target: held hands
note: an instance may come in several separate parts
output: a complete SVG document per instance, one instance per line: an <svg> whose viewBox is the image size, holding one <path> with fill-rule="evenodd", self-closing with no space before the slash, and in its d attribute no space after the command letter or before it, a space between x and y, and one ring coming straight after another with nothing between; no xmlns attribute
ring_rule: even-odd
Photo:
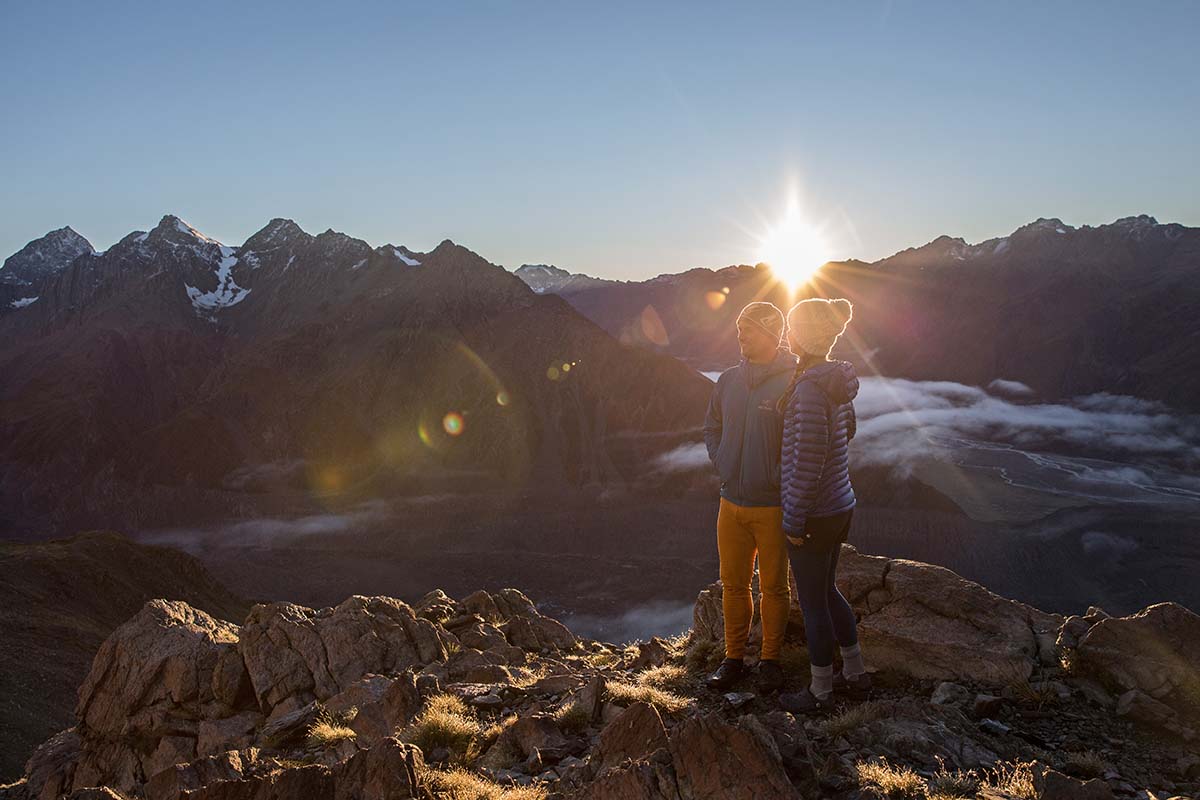
<svg viewBox="0 0 1200 800"><path fill-rule="evenodd" d="M804 546L809 538L809 534L803 531L797 536L793 536L789 534L786 534L787 541L796 546Z"/></svg>

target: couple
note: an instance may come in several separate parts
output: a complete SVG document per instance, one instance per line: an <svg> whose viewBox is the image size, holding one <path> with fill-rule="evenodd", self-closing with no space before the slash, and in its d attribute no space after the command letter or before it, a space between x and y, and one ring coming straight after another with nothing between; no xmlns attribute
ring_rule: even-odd
<svg viewBox="0 0 1200 800"><path fill-rule="evenodd" d="M852 308L848 300L809 299L794 305L786 316L787 344L783 346L784 314L772 303L754 302L743 308L736 322L742 362L721 374L713 393L704 427L706 449L721 478L717 532L725 630L725 660L707 682L714 690L727 691L748 673L744 658L753 612L751 583L757 554L761 594L762 643L757 686L763 694L780 690L784 679L779 659L789 612L788 564L790 560L803 613L812 678L803 692L780 695L781 707L797 714L828 709L835 687L853 697L865 697L870 687L858 641L854 613L834 582L841 544L847 538L855 500L848 474L848 444L855 432L854 398L859 384L851 363L829 360L829 354L851 318ZM834 681L834 643L839 646L843 669Z"/></svg>

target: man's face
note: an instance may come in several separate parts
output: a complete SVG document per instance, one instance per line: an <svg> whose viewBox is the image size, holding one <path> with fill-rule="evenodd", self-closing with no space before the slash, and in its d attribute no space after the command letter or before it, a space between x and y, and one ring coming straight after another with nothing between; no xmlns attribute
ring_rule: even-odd
<svg viewBox="0 0 1200 800"><path fill-rule="evenodd" d="M737 335L741 354L750 361L763 362L772 359L778 346L778 340L759 326L747 320L739 319L737 323Z"/></svg>

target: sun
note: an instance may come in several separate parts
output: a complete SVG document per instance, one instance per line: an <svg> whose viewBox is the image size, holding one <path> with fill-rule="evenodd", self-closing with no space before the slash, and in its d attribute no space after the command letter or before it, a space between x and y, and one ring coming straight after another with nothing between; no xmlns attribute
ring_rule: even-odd
<svg viewBox="0 0 1200 800"><path fill-rule="evenodd" d="M782 220L762 237L759 253L759 260L768 264L777 278L794 291L809 281L829 259L827 245L817 228L803 218L794 206L789 208Z"/></svg>

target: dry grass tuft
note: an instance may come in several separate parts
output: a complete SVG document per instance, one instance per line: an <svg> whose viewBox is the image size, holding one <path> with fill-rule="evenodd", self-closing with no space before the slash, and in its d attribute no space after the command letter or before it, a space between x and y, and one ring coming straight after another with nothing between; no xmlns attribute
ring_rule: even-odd
<svg viewBox="0 0 1200 800"><path fill-rule="evenodd" d="M1021 800L1038 800L1039 794L1035 786L1032 768L1032 762L1016 762L1012 764L1001 764L989 770L983 785Z"/></svg>
<svg viewBox="0 0 1200 800"><path fill-rule="evenodd" d="M1063 767L1066 771L1089 778L1101 777L1109 766L1100 755L1093 750L1078 752L1068 752L1064 757Z"/></svg>
<svg viewBox="0 0 1200 800"><path fill-rule="evenodd" d="M637 681L640 685L649 686L670 690L682 690L688 684L688 671L682 666L668 664L647 669L637 675Z"/></svg>
<svg viewBox="0 0 1200 800"><path fill-rule="evenodd" d="M833 738L844 735L873 721L885 717L885 709L878 702L864 702L850 707L829 717L824 723L825 731Z"/></svg>
<svg viewBox="0 0 1200 800"><path fill-rule="evenodd" d="M539 787L503 787L478 775L462 769L454 769L447 771L431 771L428 776L438 796L453 800L545 800L548 791Z"/></svg>
<svg viewBox="0 0 1200 800"><path fill-rule="evenodd" d="M357 714L357 708L352 708L341 714L331 714L323 710L308 728L306 736L308 744L312 746L325 747L336 745L342 741L355 739L357 735L355 731L348 726Z"/></svg>
<svg viewBox="0 0 1200 800"><path fill-rule="evenodd" d="M688 700L682 696L648 685L615 681L609 681L606 685L606 691L609 699L620 704L627 704L640 701L655 706L660 712L673 713L680 711L688 705Z"/></svg>
<svg viewBox="0 0 1200 800"><path fill-rule="evenodd" d="M591 725L591 712L578 703L569 702L556 709L553 714L554 719L559 728L566 734L581 734Z"/></svg>
<svg viewBox="0 0 1200 800"><path fill-rule="evenodd" d="M597 669L602 669L614 666L621 662L622 657L620 651L614 651L606 648L595 652L589 652L580 657L581 661L590 666Z"/></svg>
<svg viewBox="0 0 1200 800"><path fill-rule="evenodd" d="M529 687L549 674L548 669L542 665L528 667L517 667L511 669L511 677L508 683L515 687L524 689Z"/></svg>
<svg viewBox="0 0 1200 800"><path fill-rule="evenodd" d="M975 798L979 791L981 784L979 776L973 771L947 770L942 760L938 757L939 769L929 780L926 792L929 800L956 800L960 798Z"/></svg>
<svg viewBox="0 0 1200 800"><path fill-rule="evenodd" d="M703 639L693 639L689 644L684 658L686 667L689 672L696 674L709 672L716 669L724 657L724 643Z"/></svg>
<svg viewBox="0 0 1200 800"><path fill-rule="evenodd" d="M457 753L466 753L472 743L482 732L479 721L462 700L456 696L443 694L430 697L425 707L402 733L401 738L418 746L426 755L441 746Z"/></svg>
<svg viewBox="0 0 1200 800"><path fill-rule="evenodd" d="M1033 681L1019 669L1015 669L1010 673L1007 683L1007 687L1018 702L1031 706L1038 710L1057 703L1059 698L1053 684L1049 681Z"/></svg>
<svg viewBox="0 0 1200 800"><path fill-rule="evenodd" d="M923 800L926 792L926 785L923 779L908 767L891 765L885 760L877 761L861 761L855 764L855 770L860 788L877 795L895 800Z"/></svg>

